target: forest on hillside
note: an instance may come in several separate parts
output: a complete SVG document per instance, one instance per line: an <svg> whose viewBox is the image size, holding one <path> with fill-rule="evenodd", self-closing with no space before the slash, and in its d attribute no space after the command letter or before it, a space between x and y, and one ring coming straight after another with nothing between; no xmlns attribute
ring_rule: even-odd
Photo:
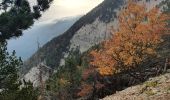
<svg viewBox="0 0 170 100"><path fill-rule="evenodd" d="M39 54L35 55L37 60L37 65L39 68L39 87L34 87L32 83L21 78L20 75L23 63L22 59L15 56L15 50L11 55L7 51L7 40L16 37L22 36L22 32L32 26L36 20L40 18L42 13L48 9L53 0L37 0L37 5L31 7L27 0L2 0L0 3L0 70L0 100L98 100L108 95L110 95L127 88L145 82L147 79L167 73L170 68L170 4L169 0L165 0L155 7L151 9L147 9L146 5L137 3L137 1L129 0L126 5L122 8L117 16L118 23L117 28L112 28L112 34L110 38L105 40L100 43L95 45L85 52L80 52L79 47L72 49L68 52L68 56L64 60L64 64L57 67L57 71L50 70L50 77L45 82L43 79L43 69L48 67L41 63L41 55ZM65 41L61 46L65 46L70 41L60 36L56 38L58 42ZM47 63L53 62L57 59L47 59ZM57 51L62 51L64 48L52 48ZM50 56L57 56L52 58L57 58L61 56L51 54ZM70 35L64 34L65 37L70 37ZM112 19L104 19L106 22ZM57 43L53 43L51 47ZM77 30L79 26L77 28L72 30ZM48 56L47 54L42 56Z"/></svg>

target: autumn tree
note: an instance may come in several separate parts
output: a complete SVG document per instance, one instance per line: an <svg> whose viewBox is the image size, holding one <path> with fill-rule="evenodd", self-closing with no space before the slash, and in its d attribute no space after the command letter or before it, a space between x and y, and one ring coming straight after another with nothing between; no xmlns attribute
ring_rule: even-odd
<svg viewBox="0 0 170 100"><path fill-rule="evenodd" d="M129 2L125 8L121 11L119 17L118 16L119 23L119 27L113 33L113 34L112 38L102 43L102 48L98 50L93 50L91 53L93 59L92 60L90 64L95 67L98 72L102 75L111 75L124 71L139 67L144 67L142 64L149 59L155 58L158 57L157 49L159 45L163 40L161 37L162 35L167 33L168 28L166 27L167 25L167 21L170 17L166 14L160 12L158 8L154 8L149 10L143 5L136 4L135 2Z"/></svg>
<svg viewBox="0 0 170 100"><path fill-rule="evenodd" d="M95 68L88 68L84 70L82 76L81 89L77 94L78 96L83 97L87 97L91 99L94 99L99 97L99 95L97 95L98 91L102 89L103 87L104 89L104 84L102 84L99 80L100 77L94 69Z"/></svg>
<svg viewBox="0 0 170 100"><path fill-rule="evenodd" d="M85 97L89 99L95 99L99 97L100 97L100 95L99 91L105 87L105 86L101 80L102 80L101 77L97 72L94 67L87 65L86 65L85 69L83 69L82 73L82 77L80 89L78 93L77 92L77 96L81 97ZM86 55L85 55L88 60L90 59L89 53L88 51ZM98 46L95 46L94 48L98 48ZM87 61L87 64L89 64L89 61ZM93 49L93 47L92 48L90 49Z"/></svg>

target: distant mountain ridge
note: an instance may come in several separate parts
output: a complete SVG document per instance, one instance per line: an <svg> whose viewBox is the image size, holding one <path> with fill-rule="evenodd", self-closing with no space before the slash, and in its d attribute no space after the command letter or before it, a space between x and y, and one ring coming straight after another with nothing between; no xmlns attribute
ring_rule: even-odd
<svg viewBox="0 0 170 100"><path fill-rule="evenodd" d="M39 42L41 46L42 46L52 39L53 38L63 33L64 32L72 26L81 16L76 16L74 17L70 17L59 19L52 21L38 22L33 26L29 29L25 31L24 32L23 36L19 38L9 40L8 43L8 51L12 52L14 50L16 51L16 55L20 57L24 60L26 60L34 54L37 50L37 42Z"/></svg>

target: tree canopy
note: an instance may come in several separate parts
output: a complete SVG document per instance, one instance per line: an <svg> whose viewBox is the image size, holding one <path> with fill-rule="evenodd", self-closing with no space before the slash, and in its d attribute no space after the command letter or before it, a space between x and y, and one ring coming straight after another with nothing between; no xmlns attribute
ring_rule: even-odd
<svg viewBox="0 0 170 100"><path fill-rule="evenodd" d="M161 36L167 33L168 29L167 27L168 23L167 21L170 17L166 14L160 12L158 8L154 8L148 11L144 5L140 5L133 2L129 2L129 4L120 13L119 18L118 16L119 22L119 26L116 32L114 32L112 38L108 40L103 43L103 48L99 50L95 50L91 52L93 59L91 63L91 65L97 68L98 72L102 75L110 75L121 72L122 71L131 69L136 67L140 67L147 59L156 57L157 56L157 52L156 51L159 45L163 40Z"/></svg>
<svg viewBox="0 0 170 100"><path fill-rule="evenodd" d="M22 31L27 29L32 25L33 25L35 19L37 19L41 16L41 12L47 10L45 9L49 8L49 4L54 0L37 0L37 4L33 6L31 6L29 2L26 0L1 0L0 3L0 40L1 42L7 40L5 39L10 39L12 37L17 37L22 35Z"/></svg>

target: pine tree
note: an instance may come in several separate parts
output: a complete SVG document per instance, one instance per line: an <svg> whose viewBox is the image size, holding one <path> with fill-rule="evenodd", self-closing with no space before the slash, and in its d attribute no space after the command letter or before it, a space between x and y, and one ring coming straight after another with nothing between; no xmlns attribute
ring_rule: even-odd
<svg viewBox="0 0 170 100"><path fill-rule="evenodd" d="M34 90L33 84L24 80L23 79L23 83L20 79L19 81L19 71L20 67L18 66L21 66L22 62L20 58L18 59L15 55L15 50L11 55L7 52L6 43L0 43L0 91L0 100L32 100L36 100L37 98L38 92L35 88Z"/></svg>
<svg viewBox="0 0 170 100"><path fill-rule="evenodd" d="M21 59L17 59L15 55L15 51L11 54L13 55L9 55L9 53L5 50L7 50L6 45L6 43L0 43L0 85L1 83L0 88L5 90L7 91L13 89L13 88L16 89L18 88L17 83L18 78L18 74L19 66L20 66L22 62Z"/></svg>
<svg viewBox="0 0 170 100"><path fill-rule="evenodd" d="M36 100L37 98L38 92L33 87L32 83L23 81L22 83L19 77L19 70L22 63L22 62L20 58L18 59L15 55L15 51L10 55L7 51L7 39L9 39L13 37L17 37L22 35L22 31L27 29L34 24L34 20L40 18L41 14L41 12L46 10L49 6L49 4L54 0L37 0L37 5L31 7L28 1L26 0L0 0L0 100Z"/></svg>
<svg viewBox="0 0 170 100"><path fill-rule="evenodd" d="M31 10L32 8L27 0L1 0L0 3L0 36L0 42L7 40L5 39L10 39L12 37L17 37L22 35L22 31L29 28L29 27L33 25L35 19L37 19L41 16L41 12L47 10L45 9L49 8L49 4L54 0L37 0L37 5L33 6L33 11Z"/></svg>

